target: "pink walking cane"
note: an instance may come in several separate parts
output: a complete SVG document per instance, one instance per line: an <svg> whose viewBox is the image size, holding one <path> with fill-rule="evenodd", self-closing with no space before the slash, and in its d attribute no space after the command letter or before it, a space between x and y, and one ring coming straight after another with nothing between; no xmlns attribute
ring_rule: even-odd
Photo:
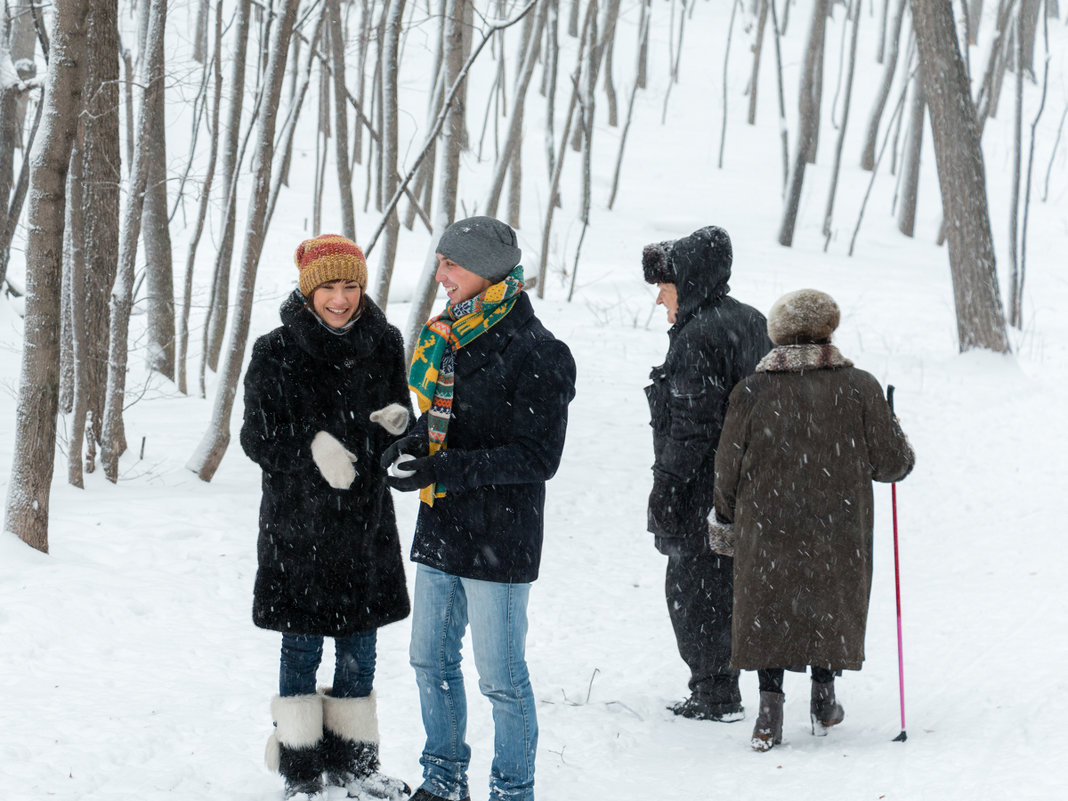
<svg viewBox="0 0 1068 801"><path fill-rule="evenodd" d="M892 482L891 486L894 552L897 626L898 660L900 705L901 733L892 740L895 742L903 742L907 740L905 713L903 666L903 656L901 610L900 573L898 541L898 526L897 511L896 482ZM887 386L887 399L892 415L894 415L894 407L893 400L894 388L892 384Z"/></svg>

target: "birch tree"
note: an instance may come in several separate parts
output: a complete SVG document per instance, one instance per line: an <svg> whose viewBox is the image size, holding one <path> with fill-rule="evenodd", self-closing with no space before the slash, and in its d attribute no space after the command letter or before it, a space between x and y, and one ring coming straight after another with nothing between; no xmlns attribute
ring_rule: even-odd
<svg viewBox="0 0 1068 801"><path fill-rule="evenodd" d="M50 42L50 53L41 132L31 155L32 168L27 246L25 332L16 414L14 453L6 503L4 527L36 550L48 553L48 522L51 482L54 469L59 372L59 319L65 204L65 185L77 119L81 111L85 69L87 0L70 0L58 4Z"/></svg>

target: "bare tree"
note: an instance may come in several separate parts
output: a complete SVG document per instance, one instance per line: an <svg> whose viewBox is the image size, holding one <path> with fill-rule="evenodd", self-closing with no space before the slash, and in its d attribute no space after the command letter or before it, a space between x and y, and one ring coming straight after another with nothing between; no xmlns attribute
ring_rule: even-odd
<svg viewBox="0 0 1068 801"><path fill-rule="evenodd" d="M800 114L797 143L778 241L785 246L792 245L807 160L817 130L819 111L816 89L817 70L822 72L822 44L829 0L816 0L813 8L805 52L805 60L801 75L799 94Z"/></svg>
<svg viewBox="0 0 1068 801"><path fill-rule="evenodd" d="M827 249L832 233L831 224L841 161L851 105L851 97L853 85L860 17L860 0L850 0L848 16L852 16L852 31L848 56L845 96L843 102L843 114L836 145L832 176L825 216L823 231L825 239L824 249Z"/></svg>
<svg viewBox="0 0 1068 801"><path fill-rule="evenodd" d="M907 0L895 0L895 7L888 33L887 49L883 62L884 66L882 78L869 117L868 125L861 157L861 167L866 170L872 170L875 162L875 152L878 133L884 109L891 90L896 70L900 45L900 34Z"/></svg>
<svg viewBox="0 0 1068 801"><path fill-rule="evenodd" d="M383 191L388 198L396 192L399 182L397 177L399 128L398 78L400 59L400 37L406 0L389 0L382 49L383 106L382 149ZM395 207L387 215L383 252L379 262L378 278L374 298L381 308L386 308L399 238L400 222Z"/></svg>
<svg viewBox="0 0 1068 801"><path fill-rule="evenodd" d="M352 173L349 161L347 91L345 81L345 42L339 0L326 0L326 9L328 13L328 40L331 46L332 72L335 103L334 126L335 157L340 196L341 226L343 235L352 240L356 240L356 232L352 190Z"/></svg>
<svg viewBox="0 0 1068 801"><path fill-rule="evenodd" d="M7 496L4 528L37 550L47 553L50 491L55 457L59 359L58 341L66 178L77 119L82 107L88 2L71 0L58 5L52 32L42 133L33 151L27 248L27 291L25 313L25 335L16 414L14 453Z"/></svg>
<svg viewBox="0 0 1068 801"><path fill-rule="evenodd" d="M978 123L970 95L968 79L958 45L951 6L938 0L910 0L925 93L927 98L947 232L949 256L956 305L959 346L962 352L976 347L1007 353L1009 348L997 279Z"/></svg>
<svg viewBox="0 0 1068 801"><path fill-rule="evenodd" d="M259 119L254 167L254 185L251 195L239 282L239 296L234 315L229 346L226 352L210 425L197 450L186 466L205 481L210 481L222 460L230 439L230 419L236 394L248 335L256 274L265 234L264 225L269 197L274 149L275 126L290 42L299 0L284 0L274 29L263 89L262 113Z"/></svg>
<svg viewBox="0 0 1068 801"><path fill-rule="evenodd" d="M762 53L764 36L768 14L769 0L760 0L760 4L757 25L753 43L751 47L753 54L753 65L749 85L749 95L748 124L755 125L759 80L759 71Z"/></svg>
<svg viewBox="0 0 1068 801"><path fill-rule="evenodd" d="M176 378L178 390L183 394L187 393L187 371L188 331L191 306L194 269L197 249L203 230L210 201L217 160L219 140L219 123L223 81L221 56L222 44L222 2L217 2L216 7L214 46L210 70L214 78L214 87L209 125L210 132L209 157L200 192L201 196L193 234L190 240L183 285L182 310L177 322L176 363Z"/></svg>
<svg viewBox="0 0 1068 801"><path fill-rule="evenodd" d="M506 138L494 170L494 175L486 207L486 215L496 216L505 177L522 142L522 126L526 93L532 76L538 54L541 35L546 19L548 4L547 0L538 0L538 12L531 24L524 32L526 36L524 41L522 62L515 79L512 108L512 113ZM513 183L518 180L513 173L512 179Z"/></svg>
<svg viewBox="0 0 1068 801"><path fill-rule="evenodd" d="M141 59L143 95L138 121L134 160L128 177L126 202L123 212L116 277L111 297L111 322L109 334L107 393L105 403L101 447L101 458L106 478L113 483L118 479L119 460L127 446L123 414L128 356L129 322L131 313L137 244L140 234L144 200L150 169L150 151L145 142L152 135L153 93L161 91L163 80L163 34L167 5L166 0L151 0L143 54Z"/></svg>
<svg viewBox="0 0 1068 801"><path fill-rule="evenodd" d="M912 80L908 127L904 149L897 223L899 231L910 238L914 235L919 183L920 164L922 148L926 103L921 76L917 70Z"/></svg>
<svg viewBox="0 0 1068 801"><path fill-rule="evenodd" d="M205 328L205 345L203 357L209 369L216 370L225 332L229 302L230 268L235 238L236 206L232 197L236 191L240 163L237 157L245 89L245 74L251 14L251 0L236 0L236 15L233 25L235 41L229 90L231 98L227 122L227 130L222 149L222 175L225 182L224 187L223 218L214 268L213 286Z"/></svg>
<svg viewBox="0 0 1068 801"><path fill-rule="evenodd" d="M145 101L150 103L150 133L144 144L148 149L147 157L149 169L143 210L142 239L145 257L145 269L147 336L146 363L149 368L173 380L175 355L175 326L173 262L169 222L169 208L167 192L167 172L165 106L165 85L160 79L158 90L145 96ZM153 56L159 58L161 63L150 67L150 74L164 75L165 69L163 49ZM161 24L165 24L165 14Z"/></svg>

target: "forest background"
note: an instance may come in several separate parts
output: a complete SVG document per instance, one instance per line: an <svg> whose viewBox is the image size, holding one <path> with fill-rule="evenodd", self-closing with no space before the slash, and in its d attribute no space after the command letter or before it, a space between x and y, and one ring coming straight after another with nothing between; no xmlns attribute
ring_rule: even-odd
<svg viewBox="0 0 1068 801"><path fill-rule="evenodd" d="M294 285L293 248L319 231L347 232L368 249L373 294L406 335L442 302L428 276L435 235L453 217L492 212L516 225L539 314L574 350L580 374L563 466L550 487L545 565L532 600L531 660L543 731L539 757L539 793L547 798L663 796L965 798L1044 797L1063 784L1065 611L1055 499L1063 492L1066 380L1063 254L1068 233L1066 26L1058 3L1033 0L553 3L138 2L8 3L0 75L0 484L7 496L0 545L0 666L7 723L0 739L0 790L6 798L278 797L278 781L260 765L277 662L277 639L249 623L259 474L228 442L241 417L240 380L251 338L277 325L277 306ZM763 310L787 290L813 285L837 297L845 316L836 340L847 356L898 388L898 410L921 458L915 475L899 488L909 741L891 745L901 722L889 490L882 487L868 667L842 680L848 723L823 743L808 736L804 692L787 682L787 743L767 756L747 753L748 723L722 727L677 720L664 708L686 690L662 598L663 564L643 529L651 450L641 386L666 349L665 324L640 273L640 248L714 222L728 229L736 249L733 294ZM417 784L421 728L406 652L407 622L382 631L379 673L385 766ZM473 788L487 768L492 730L472 678ZM405 548L416 513L409 497L396 498ZM754 706L756 681L744 676L743 691Z"/></svg>

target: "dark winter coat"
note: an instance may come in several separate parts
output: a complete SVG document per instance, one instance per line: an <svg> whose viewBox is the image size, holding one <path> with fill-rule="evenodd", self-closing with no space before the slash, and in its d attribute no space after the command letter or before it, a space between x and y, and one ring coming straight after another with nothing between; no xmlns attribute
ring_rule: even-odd
<svg viewBox="0 0 1068 801"><path fill-rule="evenodd" d="M855 367L831 345L778 346L759 365L756 373L733 390L716 460L716 516L734 525L734 597L732 666L737 669L783 668L812 665L833 669L860 669L864 658L864 642L872 573L873 515L872 481L891 482L903 479L914 466L914 454L873 376Z"/></svg>
<svg viewBox="0 0 1068 801"><path fill-rule="evenodd" d="M410 559L456 576L499 582L531 582L538 577L543 537L545 482L556 473L564 444L569 404L575 393L576 367L568 347L552 335L537 318L527 294L522 292L508 316L456 352L452 414L447 433L447 448L435 457L436 480L446 488L446 495L435 499L433 507L421 503ZM426 415L415 426L416 435L427 437Z"/></svg>
<svg viewBox="0 0 1068 801"><path fill-rule="evenodd" d="M253 620L257 626L284 632L337 637L366 631L406 617L410 608L392 500L378 459L394 437L368 419L369 413L396 402L411 410L401 336L369 298L354 325L341 335L331 330L306 305L297 291L282 304L282 326L256 340L245 380L245 409L240 443L249 457L263 468L257 572L254 590ZM355 457L356 478L349 489L339 491L328 484L313 461L310 448L313 437L321 430L335 436Z"/></svg>
<svg viewBox="0 0 1068 801"><path fill-rule="evenodd" d="M678 297L677 320L669 331L669 347L665 363L651 371L652 384L645 389L650 408L654 450L654 490L648 511L648 530L656 535L656 548L673 555L696 555L709 552L707 518L713 506L714 460L730 392L737 383L751 374L759 359L771 349L765 318L759 311L728 296L731 260L716 257L716 241L705 232L720 232L717 228L703 229L675 243L670 253Z"/></svg>

